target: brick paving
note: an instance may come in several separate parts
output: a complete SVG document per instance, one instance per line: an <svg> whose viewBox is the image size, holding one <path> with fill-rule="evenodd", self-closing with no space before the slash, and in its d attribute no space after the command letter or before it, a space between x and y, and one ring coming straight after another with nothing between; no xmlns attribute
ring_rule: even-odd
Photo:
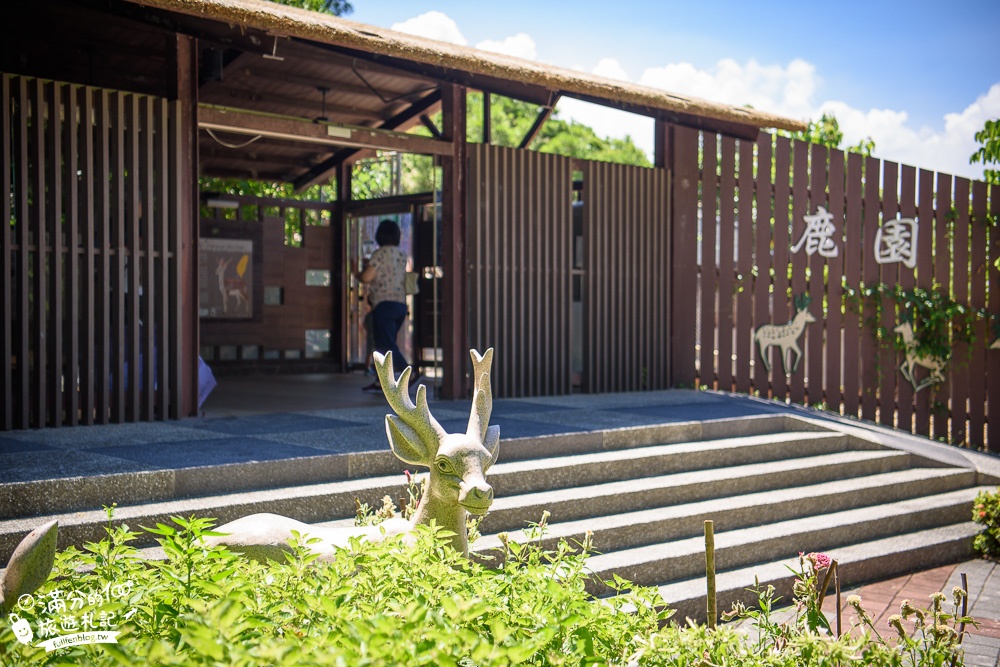
<svg viewBox="0 0 1000 667"><path fill-rule="evenodd" d="M861 597L863 607L872 615L874 627L880 632L889 631L888 618L897 613L903 600L911 600L915 606L926 607L931 605L930 594L941 592L948 596L943 608L950 612L953 587L961 584L961 575L965 572L968 582L968 613L976 620L978 627L969 626L963 644L965 651L965 666L970 667L1000 667L1000 563L980 559L931 569L842 591L842 621L848 628L857 614L845 601L849 595L856 594ZM832 621L836 611L836 598L831 594L824 602L824 610Z"/></svg>

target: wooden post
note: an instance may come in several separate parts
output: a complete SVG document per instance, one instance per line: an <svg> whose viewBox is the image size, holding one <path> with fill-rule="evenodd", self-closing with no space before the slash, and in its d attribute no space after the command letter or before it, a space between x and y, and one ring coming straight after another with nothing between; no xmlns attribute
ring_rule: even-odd
<svg viewBox="0 0 1000 667"><path fill-rule="evenodd" d="M179 418L196 414L198 395L198 362L199 335L197 271L198 261L198 150L197 137L198 73L197 42L194 38L178 35L176 39L175 58L176 72L170 93L178 102L180 116L177 140L177 158L173 177L177 179L172 192L177 209L176 232L173 241L177 264L178 280L177 290L172 298L172 314L176 321L169 324L167 328L178 336L165 338L165 345L174 340L179 347L175 351L178 361L175 374L178 400L176 405L172 403L171 418Z"/></svg>
<svg viewBox="0 0 1000 667"><path fill-rule="evenodd" d="M348 314L351 304L347 300L348 290L352 277L353 268L347 263L346 241L347 219L347 206L351 199L352 165L346 160L336 167L336 203L332 215L332 266L338 278L334 287L333 322L339 322L339 331L334 333L335 340L331 341L334 346L341 372L347 372L348 359L347 342L349 338L346 334L349 320Z"/></svg>
<svg viewBox="0 0 1000 667"><path fill-rule="evenodd" d="M442 111L443 139L452 142L453 149L451 155L442 157L442 261L443 269L441 318L442 322L443 373L442 396L450 399L466 397L468 388L466 369L468 361L467 334L466 192L467 155L466 132L466 89L462 86L442 84Z"/></svg>
<svg viewBox="0 0 1000 667"><path fill-rule="evenodd" d="M670 276L669 331L669 373L672 387L692 387L695 380L695 340L696 290L690 288L698 269L696 259L699 170L698 159L698 131L688 128L672 127L662 149L671 162L670 245L668 260L671 264Z"/></svg>
<svg viewBox="0 0 1000 667"><path fill-rule="evenodd" d="M707 591L707 624L710 629L716 628L717 618L716 573L715 568L714 522L711 520L704 520L706 567Z"/></svg>

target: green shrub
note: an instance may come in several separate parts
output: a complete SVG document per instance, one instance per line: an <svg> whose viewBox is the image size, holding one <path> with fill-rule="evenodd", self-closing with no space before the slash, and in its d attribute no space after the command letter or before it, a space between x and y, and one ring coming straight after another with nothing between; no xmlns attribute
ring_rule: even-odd
<svg viewBox="0 0 1000 667"><path fill-rule="evenodd" d="M981 491L976 497L973 508L972 519L976 522L984 525L984 531L975 538L974 545L977 550L989 557L995 559L1000 559L1000 486L996 492Z"/></svg>
<svg viewBox="0 0 1000 667"><path fill-rule="evenodd" d="M595 600L585 592L588 542L575 551L564 542L552 552L502 537L503 550L492 569L462 558L449 545L448 536L434 528L419 528L412 546L397 540L340 551L335 563L318 563L297 535L286 563L259 564L218 547L206 547L200 537L210 534L211 520L173 518L173 524L154 528L167 558L147 561L128 543L136 536L125 527L109 529L109 538L58 554L53 575L34 595L34 604L19 606L18 612L36 632L31 646L19 644L7 623L0 632L0 664L93 665L438 665L486 666L513 665L726 665L747 667L844 664L907 665L905 650L864 638L834 638L800 620L780 625L770 620L774 589L759 592L764 612L743 610L736 615L757 622L757 635L724 624L713 631L699 625L666 625L670 615L654 588L635 587L617 578L609 584L622 594L609 600ZM113 619L107 626L121 632L117 642L66 647L48 653L38 646L43 625L57 615L50 609L55 599L82 601L69 607L77 619ZM927 617L944 624L945 617L927 612ZM951 634L952 654L961 659Z"/></svg>

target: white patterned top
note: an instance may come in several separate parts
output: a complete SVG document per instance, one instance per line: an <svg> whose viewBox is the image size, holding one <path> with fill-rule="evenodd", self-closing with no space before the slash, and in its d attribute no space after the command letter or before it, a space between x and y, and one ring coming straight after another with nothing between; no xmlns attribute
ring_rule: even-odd
<svg viewBox="0 0 1000 667"><path fill-rule="evenodd" d="M382 301L405 302L406 296L404 287L407 259L406 255L398 246L388 245L380 247L372 254L368 264L376 270L376 277L369 285L369 298L372 308Z"/></svg>

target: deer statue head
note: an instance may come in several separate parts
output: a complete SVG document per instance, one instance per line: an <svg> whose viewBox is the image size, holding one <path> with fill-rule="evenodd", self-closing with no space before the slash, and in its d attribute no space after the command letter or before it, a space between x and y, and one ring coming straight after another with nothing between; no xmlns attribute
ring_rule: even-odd
<svg viewBox="0 0 1000 667"><path fill-rule="evenodd" d="M493 490L485 478L485 473L497 459L499 451L499 426L488 426L492 405L490 374L493 352L492 348L482 355L471 349L475 386L469 423L466 433L448 434L430 413L424 385L418 386L415 403L409 399L408 386L411 369L407 367L396 379L393 372L391 351L384 356L376 352L374 358L384 395L396 415L386 415L386 431L391 449L398 458L409 464L429 467L429 479L413 518L414 524L429 524L432 520L445 529L454 533L453 546L464 554L468 553L466 514L482 515L487 512L493 502Z"/></svg>

